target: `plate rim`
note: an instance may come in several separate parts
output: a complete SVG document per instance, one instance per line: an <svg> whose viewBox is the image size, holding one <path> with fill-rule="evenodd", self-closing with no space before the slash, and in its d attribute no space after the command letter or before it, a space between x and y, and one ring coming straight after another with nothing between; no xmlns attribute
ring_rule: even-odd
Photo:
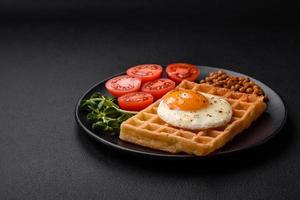
<svg viewBox="0 0 300 200"><path fill-rule="evenodd" d="M241 152L247 151L256 147L260 146L268 141L280 132L286 123L287 119L288 112L285 101L279 93L275 90L263 82L243 73L221 68L208 66L204 65L196 65L199 69L204 68L212 68L215 70L222 70L229 73L232 72L237 73L250 78L266 86L274 92L279 98L283 105L284 112L284 116L279 127L271 134L262 140L259 141L252 145L242 148L224 151L219 152L215 154L210 154L203 156L199 156L188 154L173 154L166 152L161 151L162 153L151 152L147 152L124 147L117 144L112 143L100 137L95 133L89 130L81 121L79 115L79 110L80 103L84 97L94 89L94 88L112 78L117 76L122 75L127 72L120 72L106 78L100 81L93 85L84 92L84 94L79 97L75 107L75 119L78 125L90 136L94 138L99 142L115 150L123 151L124 152L138 155L142 155L150 157L162 158L173 159L203 159L222 156L228 155Z"/></svg>

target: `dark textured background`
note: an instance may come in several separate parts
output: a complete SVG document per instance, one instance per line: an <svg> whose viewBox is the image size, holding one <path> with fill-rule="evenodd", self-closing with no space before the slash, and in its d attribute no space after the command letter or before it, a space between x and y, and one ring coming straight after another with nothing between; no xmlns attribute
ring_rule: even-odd
<svg viewBox="0 0 300 200"><path fill-rule="evenodd" d="M266 3L253 3L243 4L230 1L229 5L216 0L208 3L190 1L182 4L161 3L155 0L153 4L135 1L127 4L115 1L111 3L101 1L97 3L76 1L72 4L39 2L1 1L0 52L0 111L0 199L300 199L300 140L299 131L300 108L299 99L300 72L298 64L300 27L293 15L294 6L287 3L282 6L278 0L272 3L272 8ZM74 110L77 100L91 85L132 65L142 63L169 63L178 61L220 67L244 73L261 80L274 89L283 97L289 110L287 123L279 135L261 147L233 156L220 159L192 162L173 162L145 159L116 152L94 141L78 128L74 119ZM235 15L231 12L223 18L223 13L227 13L226 8L236 10ZM277 17L287 10L292 11L281 17ZM188 9L202 12L190 14ZM168 16L177 14L181 16L173 18ZM132 11L137 11L127 16Z"/></svg>

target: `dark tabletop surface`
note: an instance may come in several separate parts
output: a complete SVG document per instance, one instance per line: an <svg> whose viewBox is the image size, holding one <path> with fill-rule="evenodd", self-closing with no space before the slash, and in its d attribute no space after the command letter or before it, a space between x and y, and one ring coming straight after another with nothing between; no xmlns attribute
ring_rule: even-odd
<svg viewBox="0 0 300 200"><path fill-rule="evenodd" d="M299 40L300 28L294 25L269 25L209 23L200 24L196 22L181 20L132 21L102 20L64 21L56 20L44 22L34 20L19 22L2 22L0 30L0 109L0 199L300 199L300 124L300 100ZM89 138L76 124L74 117L74 108L79 97L92 85L109 76L123 71L129 66L141 63L170 63L179 61L224 68L247 74L265 83L278 92L284 100L289 111L286 125L277 136L259 148L236 155L212 160L187 162L183 161L175 162L142 158L119 153Z"/></svg>

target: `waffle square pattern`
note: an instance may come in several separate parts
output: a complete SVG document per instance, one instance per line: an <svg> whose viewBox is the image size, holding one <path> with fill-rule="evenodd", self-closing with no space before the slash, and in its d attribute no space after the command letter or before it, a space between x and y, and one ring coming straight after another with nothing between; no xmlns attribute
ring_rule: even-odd
<svg viewBox="0 0 300 200"><path fill-rule="evenodd" d="M199 156L203 156L213 152L225 145L228 142L235 136L250 126L252 122L258 118L263 113L266 108L266 104L263 100L263 97L260 97L253 94L248 94L232 91L228 89L215 87L206 83L202 83L200 84L183 80L176 88L180 90L189 90L198 91L222 97L230 103L232 107L233 114L230 122L224 126L213 129L202 130L194 131L186 130L174 127L161 120L157 114L157 110L160 100L158 100L126 121L121 124L120 139L143 146L173 153L184 152L188 154L193 154Z"/></svg>

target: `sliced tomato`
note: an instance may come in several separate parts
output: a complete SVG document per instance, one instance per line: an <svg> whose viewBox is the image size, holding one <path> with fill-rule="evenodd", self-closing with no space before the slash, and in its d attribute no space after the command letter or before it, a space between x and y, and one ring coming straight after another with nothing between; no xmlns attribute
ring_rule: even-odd
<svg viewBox="0 0 300 200"><path fill-rule="evenodd" d="M145 83L142 87L142 91L145 92L152 94L155 99L159 99L160 98L165 94L171 90L173 90L175 87L175 82L169 79L165 78L160 78L162 79L159 79Z"/></svg>
<svg viewBox="0 0 300 200"><path fill-rule="evenodd" d="M169 64L166 69L167 75L167 76L178 84L179 83L183 80L185 79L190 81L194 81L198 78L200 74L200 70L194 65L185 63L176 63L172 64Z"/></svg>
<svg viewBox="0 0 300 200"><path fill-rule="evenodd" d="M123 76L118 76L111 79L106 82L105 85L106 89L114 96L118 97L128 93L137 91L140 89L141 85L141 81L139 78L131 77L127 75L121 75Z"/></svg>
<svg viewBox="0 0 300 200"><path fill-rule="evenodd" d="M145 108L150 105L153 101L154 99L152 95L148 93L142 92L133 92L124 95L118 98L118 103L120 107L121 108L125 110L132 111L139 111Z"/></svg>
<svg viewBox="0 0 300 200"><path fill-rule="evenodd" d="M160 77L161 77L163 69L161 65L153 64L143 64L141 65L133 66L127 70L127 75L134 77L140 78L142 80L142 84L143 83L157 79Z"/></svg>

